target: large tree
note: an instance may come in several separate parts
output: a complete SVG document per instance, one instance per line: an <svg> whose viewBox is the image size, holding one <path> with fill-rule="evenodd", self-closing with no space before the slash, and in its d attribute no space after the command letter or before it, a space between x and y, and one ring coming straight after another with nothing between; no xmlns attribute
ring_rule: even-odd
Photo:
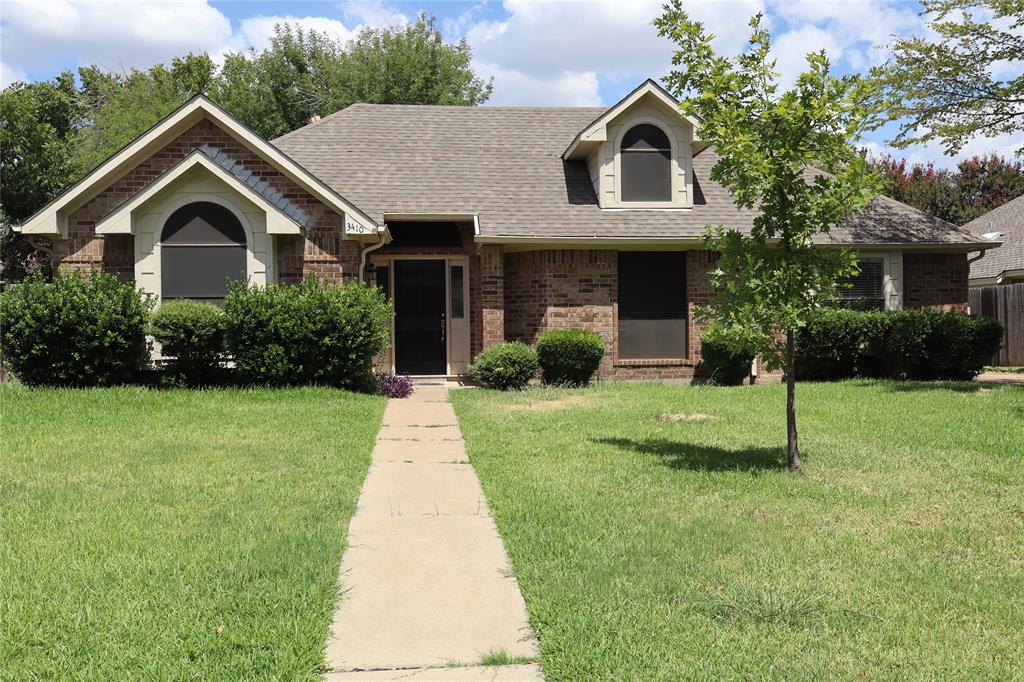
<svg viewBox="0 0 1024 682"><path fill-rule="evenodd" d="M211 87L211 97L263 136L273 138L302 126L314 115L324 116L357 102L389 104L479 105L489 98L493 86L476 76L471 67L471 50L465 40L453 44L445 43L433 17L421 13L414 23L402 27L364 28L347 44L320 33L285 24L277 26L267 50L230 53Z"/></svg>
<svg viewBox="0 0 1024 682"><path fill-rule="evenodd" d="M39 261L44 243L23 238L11 230L11 223L21 222L47 202L75 177L73 165L73 141L84 121L83 112L72 72L64 72L51 81L30 84L17 82L0 92L0 280L16 280L24 276L26 269Z"/></svg>
<svg viewBox="0 0 1024 682"><path fill-rule="evenodd" d="M886 195L955 224L964 224L1013 199L1024 194L1024 167L1021 162L1009 161L995 154L978 156L961 161L955 169L938 169L931 163L912 163L886 156L872 161L872 165L880 174L883 180L883 191Z"/></svg>
<svg viewBox="0 0 1024 682"><path fill-rule="evenodd" d="M939 141L950 155L956 153L972 138L1024 131L1024 0L921 0L927 20L928 34L895 39L892 45L894 56L887 70L892 119L901 120L901 128L893 143L896 147L905 147L915 143ZM1024 145L1016 153L1024 154Z"/></svg>
<svg viewBox="0 0 1024 682"><path fill-rule="evenodd" d="M836 300L839 279L856 273L856 261L852 252L815 245L834 227L869 204L881 185L856 145L862 133L878 123L871 102L877 99L877 82L857 76L834 77L824 52L807 54L807 67L792 89L782 91L770 52L770 39L759 14L750 21L752 32L748 48L735 58L720 57L711 48L713 37L684 11L680 0L673 0L655 22L660 34L675 42L674 69L664 81L680 99L683 112L697 118L700 137L719 155L710 177L725 186L739 207L757 212L750 234L714 227L705 242L719 257L711 279L718 292L714 301L703 313L734 344L759 353L770 367L782 367L786 379L787 465L792 471L800 468L795 399L796 333L813 311Z"/></svg>

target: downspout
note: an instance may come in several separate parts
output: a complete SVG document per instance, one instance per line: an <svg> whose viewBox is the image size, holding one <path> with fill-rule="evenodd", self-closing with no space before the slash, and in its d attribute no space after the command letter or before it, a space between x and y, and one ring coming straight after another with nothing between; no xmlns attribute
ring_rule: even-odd
<svg viewBox="0 0 1024 682"><path fill-rule="evenodd" d="M372 252L377 250L390 243L392 239L390 232L387 226L385 225L382 237L379 242L362 250L360 258L359 275L360 282L364 282L364 273L368 255Z"/></svg>
<svg viewBox="0 0 1024 682"><path fill-rule="evenodd" d="M982 249L978 254L978 255L972 258L967 258L967 264L969 265L983 258L987 254L987 249Z"/></svg>

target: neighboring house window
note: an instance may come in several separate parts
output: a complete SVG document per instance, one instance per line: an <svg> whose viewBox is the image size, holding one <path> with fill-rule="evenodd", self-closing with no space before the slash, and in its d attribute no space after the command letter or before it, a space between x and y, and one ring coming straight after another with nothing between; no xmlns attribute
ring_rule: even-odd
<svg viewBox="0 0 1024 682"><path fill-rule="evenodd" d="M620 252L618 260L618 358L623 359L681 359L687 356L687 338L686 254L681 252Z"/></svg>
<svg viewBox="0 0 1024 682"><path fill-rule="evenodd" d="M841 286L840 292L842 306L859 309L885 310L884 279L884 264L882 259L862 259L858 261L860 272L857 276L841 280L841 284L850 286Z"/></svg>
<svg viewBox="0 0 1024 682"><path fill-rule="evenodd" d="M161 234L161 287L163 300L187 298L221 304L226 296L228 280L246 280L246 238L244 228L234 213L221 205L209 202L195 202L177 209L168 219Z"/></svg>
<svg viewBox="0 0 1024 682"><path fill-rule="evenodd" d="M672 200L671 175L671 147L668 137L662 129L652 124L640 124L630 129L623 137L620 150L621 198L623 202L668 202Z"/></svg>

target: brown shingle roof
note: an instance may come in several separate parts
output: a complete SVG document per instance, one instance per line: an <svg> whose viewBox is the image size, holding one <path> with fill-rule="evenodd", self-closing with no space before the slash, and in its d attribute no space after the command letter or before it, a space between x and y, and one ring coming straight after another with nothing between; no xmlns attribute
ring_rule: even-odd
<svg viewBox="0 0 1024 682"><path fill-rule="evenodd" d="M604 108L510 108L356 104L275 140L275 145L380 223L385 213L477 213L482 236L575 238L590 237L650 238L701 238L710 223L746 231L756 213L738 209L725 189L709 178L717 157L712 149L694 157L695 203L693 210L601 210L584 162L562 160L562 153L575 135L604 112ZM833 242L869 244L917 242L947 244L974 244L981 240L951 224L885 197L878 199L870 211L833 232Z"/></svg>
<svg viewBox="0 0 1024 682"><path fill-rule="evenodd" d="M1024 270L1024 196L1021 196L965 224L963 228L979 236L992 232L1001 232L1004 236L995 238L1003 242L1001 246L988 252L985 257L971 264L970 279L997 277L1009 270Z"/></svg>

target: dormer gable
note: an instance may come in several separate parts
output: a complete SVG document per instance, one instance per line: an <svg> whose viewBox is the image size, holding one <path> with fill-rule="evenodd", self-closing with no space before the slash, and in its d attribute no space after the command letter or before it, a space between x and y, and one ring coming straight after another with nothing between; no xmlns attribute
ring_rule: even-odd
<svg viewBox="0 0 1024 682"><path fill-rule="evenodd" d="M679 102L653 80L648 79L577 134L563 154L564 160L585 161L600 208L607 209L687 209L693 207L693 182L692 159L703 147L699 140L699 126L695 119L683 115L679 108Z"/></svg>

